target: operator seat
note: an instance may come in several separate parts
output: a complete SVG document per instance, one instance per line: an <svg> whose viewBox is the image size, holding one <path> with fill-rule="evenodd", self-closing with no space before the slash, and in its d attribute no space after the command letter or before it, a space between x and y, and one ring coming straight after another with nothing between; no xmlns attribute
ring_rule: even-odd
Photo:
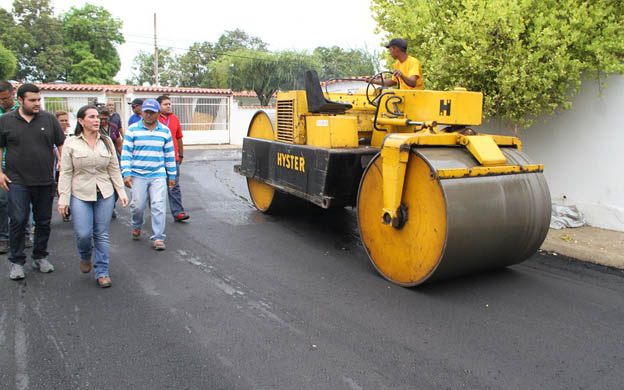
<svg viewBox="0 0 624 390"><path fill-rule="evenodd" d="M320 113L343 114L348 110L352 108L352 104L331 101L325 98L320 83L316 70L305 71L305 82L308 111L312 113Z"/></svg>

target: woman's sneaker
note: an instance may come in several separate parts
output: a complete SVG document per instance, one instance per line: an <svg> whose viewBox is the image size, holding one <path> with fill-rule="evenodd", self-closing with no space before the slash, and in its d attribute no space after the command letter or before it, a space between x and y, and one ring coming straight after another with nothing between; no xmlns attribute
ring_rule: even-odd
<svg viewBox="0 0 624 390"><path fill-rule="evenodd" d="M14 263L11 263L10 272L10 276L9 274L10 279L15 280L20 280L25 278L24 270L23 265L18 264Z"/></svg>
<svg viewBox="0 0 624 390"><path fill-rule="evenodd" d="M46 258L42 258L40 259L34 259L32 266L33 268L37 269L41 272L44 273L48 273L54 271L54 267Z"/></svg>

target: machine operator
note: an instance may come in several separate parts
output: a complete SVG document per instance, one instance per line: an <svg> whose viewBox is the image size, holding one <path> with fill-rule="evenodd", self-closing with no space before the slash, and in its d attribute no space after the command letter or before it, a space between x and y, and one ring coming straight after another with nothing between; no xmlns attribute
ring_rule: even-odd
<svg viewBox="0 0 624 390"><path fill-rule="evenodd" d="M424 89L424 82L420 62L414 57L407 55L407 43L405 39L399 38L393 38L385 47L389 49L389 53L396 61L394 65L392 79L383 80L385 86L393 86L399 84L399 89L420 90ZM372 80L373 84L381 85L381 79L379 75Z"/></svg>

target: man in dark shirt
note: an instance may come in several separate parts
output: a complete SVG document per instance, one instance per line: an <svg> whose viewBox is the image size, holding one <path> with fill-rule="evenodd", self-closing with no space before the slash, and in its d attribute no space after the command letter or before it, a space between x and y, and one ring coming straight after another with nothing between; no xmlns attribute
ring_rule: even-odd
<svg viewBox="0 0 624 390"><path fill-rule="evenodd" d="M108 109L110 114L109 122L117 126L122 137L123 139L123 131L121 118L119 113L117 111L116 113L115 105L113 101L109 101L105 104Z"/></svg>
<svg viewBox="0 0 624 390"><path fill-rule="evenodd" d="M54 145L60 148L65 138L61 125L54 115L41 110L41 97L39 89L34 84L23 84L17 91L19 109L0 116L0 154L6 157L6 169L0 170L0 187L8 192L9 213L10 225L9 232L10 250L9 259L11 263L10 278L15 280L25 278L24 267L26 259L24 252L24 234L31 203L36 228L32 255L34 268L46 273L55 270L47 259L47 246L50 233L50 224L54 191Z"/></svg>

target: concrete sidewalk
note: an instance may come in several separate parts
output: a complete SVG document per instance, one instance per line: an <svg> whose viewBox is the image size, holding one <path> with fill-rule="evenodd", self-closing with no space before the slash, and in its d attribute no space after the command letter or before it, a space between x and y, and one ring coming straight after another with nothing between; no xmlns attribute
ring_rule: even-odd
<svg viewBox="0 0 624 390"><path fill-rule="evenodd" d="M592 262L597 264L624 269L624 232L606 230L593 227L585 226L586 227L561 229L560 230L550 229L546 239L542 245L541 250L555 254L561 254L575 259Z"/></svg>

